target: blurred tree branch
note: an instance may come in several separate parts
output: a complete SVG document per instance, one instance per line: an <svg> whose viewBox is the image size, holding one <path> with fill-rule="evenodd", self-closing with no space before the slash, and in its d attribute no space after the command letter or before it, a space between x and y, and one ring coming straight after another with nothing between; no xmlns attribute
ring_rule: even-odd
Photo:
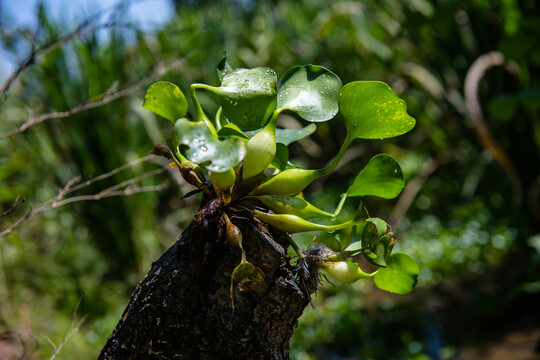
<svg viewBox="0 0 540 360"><path fill-rule="evenodd" d="M492 155L498 163L502 166L510 181L512 188L514 205L520 205L523 195L523 191L520 178L515 166L511 159L493 137L486 123L481 107L478 96L479 83L486 73L491 67L503 65L505 60L503 54L497 51L493 51L482 55L476 59L470 67L465 78L465 97L467 110L474 127L476 135L482 147ZM512 73L517 73L519 69L515 63L512 62L505 68Z"/></svg>
<svg viewBox="0 0 540 360"><path fill-rule="evenodd" d="M23 71L30 67L39 58L61 47L75 39L97 30L101 28L105 28L117 25L116 21L114 18L122 8L126 6L127 2L125 1L120 1L111 8L110 15L106 22L96 24L92 25L95 21L100 19L104 12L104 10L99 11L93 15L88 17L83 21L71 32L57 40L50 39L42 45L36 48L32 43L32 48L30 53L6 79L2 83L0 86L0 101L4 99L11 86ZM38 26L36 33L38 33L40 29Z"/></svg>
<svg viewBox="0 0 540 360"><path fill-rule="evenodd" d="M132 167L140 163L145 162L153 158L153 154L148 156L141 158L117 168L109 172L90 179L84 182L80 183L80 177L76 177L68 181L64 187L60 189L57 196L44 202L21 217L6 229L0 232L0 238L9 235L19 226L28 219L45 211L57 208L66 204L83 201L98 200L109 197L120 196L130 196L139 193L145 192L160 191L168 188L170 185L167 180L157 185L147 186L137 186L136 184L146 178L167 172L165 167L146 172L107 188L95 194L83 195L68 197L66 196L76 191L86 187L96 182L110 177L121 171ZM7 214L11 210L8 209Z"/></svg>
<svg viewBox="0 0 540 360"><path fill-rule="evenodd" d="M0 135L0 140L4 139L17 134L21 133L34 126L48 120L55 119L66 118L76 114L102 106L127 95L134 93L147 83L155 80L173 69L183 65L189 56L189 53L186 57L168 62L163 61L158 63L151 73L136 80L122 86L118 86L116 82L104 92L90 99L85 101L69 110L61 112L54 112L34 117L32 114L28 120L18 127Z"/></svg>
<svg viewBox="0 0 540 360"><path fill-rule="evenodd" d="M14 201L11 207L5 211L0 214L0 217L6 216L13 212L18 206L24 203L25 203L26 200L23 197L22 200L20 196L17 196Z"/></svg>

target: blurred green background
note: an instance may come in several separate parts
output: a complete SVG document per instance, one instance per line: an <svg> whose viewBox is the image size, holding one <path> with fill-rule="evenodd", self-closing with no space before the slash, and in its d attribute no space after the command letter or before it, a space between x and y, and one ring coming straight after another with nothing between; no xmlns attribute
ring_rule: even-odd
<svg viewBox="0 0 540 360"><path fill-rule="evenodd" d="M0 214L8 210L18 195L27 201L0 218L0 233L59 193L71 179L80 176L83 182L147 155L155 143L168 143L173 126L140 107L146 89L153 81L166 80L177 84L186 92L192 82L218 83L215 68L225 48L234 67L270 66L280 76L291 66L309 63L323 65L337 74L344 83L357 80L378 80L388 83L407 103L409 113L418 120L414 131L395 139L356 141L335 174L310 186L305 197L331 212L357 172L378 152L387 152L399 160L408 184L398 200L367 199L369 213L389 220L398 239L398 248L412 255L421 267L420 285L407 296L396 296L377 290L369 281L346 285L324 283L301 319L291 342L291 359L537 359L540 355L540 4L534 0L489 0L239 1L224 2L179 0L168 3L166 19L144 27L130 11L135 2L123 2L99 11L81 11L75 18L55 15L46 2L31 9L32 25L17 23L6 7L0 7L0 55L15 65L24 61L33 49L60 41L75 31L77 36L33 60L16 79L0 101ZM69 203L31 216L10 234L0 238L0 354L7 358L39 359L52 357L54 350L48 340L59 346L79 299L85 294L72 327L84 316L88 316L78 332L67 341L57 357L65 359L95 359L121 315L131 293L154 260L173 244L196 210L198 198L180 199L189 189L170 173L162 172L137 181L138 189L162 186L162 190ZM320 124L312 138L289 146L293 163L314 168L331 160L344 139L345 128L336 120ZM73 192L69 196L91 195L163 167L156 159L143 162ZM20 133L4 136L32 117L63 111L116 94L122 95L107 104L63 118L47 120ZM472 116L466 104L474 100L466 91L466 74L472 77L484 117ZM333 246L346 233L319 235L318 240ZM210 110L218 109L216 99L201 92L200 101ZM494 52L505 58L499 66L483 55ZM300 126L302 121L287 116L281 125ZM296 238L306 248L315 234L308 234ZM3 82L14 67L1 72Z"/></svg>

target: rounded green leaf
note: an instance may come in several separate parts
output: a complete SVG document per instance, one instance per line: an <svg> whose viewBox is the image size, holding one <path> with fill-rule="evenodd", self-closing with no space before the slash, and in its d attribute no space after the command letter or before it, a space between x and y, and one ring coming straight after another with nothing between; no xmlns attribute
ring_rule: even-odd
<svg viewBox="0 0 540 360"><path fill-rule="evenodd" d="M223 109L223 115L229 122L238 126L241 130L246 131L258 129L264 126L266 122L274 111L276 107L277 83L277 77L275 73L272 69L265 67L260 67L251 69L237 69L224 73L221 87L213 89L220 97Z"/></svg>
<svg viewBox="0 0 540 360"><path fill-rule="evenodd" d="M321 66L313 65L291 67L285 74L278 93L278 101L277 105L278 109L287 109L296 113L304 119L313 122L320 122L332 119L338 112L338 104L339 92L342 86L342 83L338 76Z"/></svg>
<svg viewBox="0 0 540 360"><path fill-rule="evenodd" d="M384 83L375 81L357 81L346 84L341 90L339 97L339 110L344 120L348 132L348 136L352 139L358 138L367 139L379 139L393 137L406 133L414 127L415 123L415 119L409 116L406 110L406 105L404 101L395 95L391 88Z"/></svg>
<svg viewBox="0 0 540 360"><path fill-rule="evenodd" d="M179 87L167 81L161 81L151 85L148 89L142 106L147 109L169 120L174 123L178 119L183 117L187 114L188 104L186 99Z"/></svg>
<svg viewBox="0 0 540 360"><path fill-rule="evenodd" d="M418 280L419 268L413 258L404 253L395 253L389 257L387 267L383 268L380 268L374 278L374 282L376 286L383 290L399 294L404 294L412 291Z"/></svg>
<svg viewBox="0 0 540 360"><path fill-rule="evenodd" d="M209 171L218 172L224 172L238 165L244 157L245 153L245 149L244 142L240 139L235 139L229 138L221 141L213 137L211 132L205 124L201 122L193 122L183 118L176 121L174 129L175 140L180 144L187 145L186 157L190 160L206 167Z"/></svg>
<svg viewBox="0 0 540 360"><path fill-rule="evenodd" d="M400 193L404 186L403 175L400 167L396 160L389 155L385 154L380 154L373 157L357 176L347 192L348 196L364 196L369 195L389 199L395 198Z"/></svg>

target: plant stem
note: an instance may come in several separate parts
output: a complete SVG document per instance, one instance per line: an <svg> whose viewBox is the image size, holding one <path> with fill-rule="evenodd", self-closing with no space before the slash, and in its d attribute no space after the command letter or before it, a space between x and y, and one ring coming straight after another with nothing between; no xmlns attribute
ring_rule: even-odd
<svg viewBox="0 0 540 360"><path fill-rule="evenodd" d="M304 258L305 256L304 254L297 245L292 239L290 236L287 236L287 238L291 246L294 250L298 256L300 258Z"/></svg>
<svg viewBox="0 0 540 360"><path fill-rule="evenodd" d="M346 199L347 199L347 193L343 193L341 196L341 199L333 215L332 214L332 219L336 218L340 213L344 204Z"/></svg>
<svg viewBox="0 0 540 360"><path fill-rule="evenodd" d="M196 88L205 88L204 84L192 84L190 88L190 92L192 99L194 105L195 117L197 121L202 121L210 130L213 136L218 139L217 131L214 125L206 115L203 110L200 104L196 95Z"/></svg>
<svg viewBox="0 0 540 360"><path fill-rule="evenodd" d="M325 168L320 170L322 175L326 175L328 174L335 169L335 168L339 163L346 151L354 139L347 135L347 136L338 153L335 157L331 164L329 165Z"/></svg>

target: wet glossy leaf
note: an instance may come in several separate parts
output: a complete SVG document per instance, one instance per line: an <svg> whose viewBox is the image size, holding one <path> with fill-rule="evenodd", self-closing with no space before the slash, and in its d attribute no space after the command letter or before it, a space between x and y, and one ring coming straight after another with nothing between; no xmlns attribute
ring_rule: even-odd
<svg viewBox="0 0 540 360"><path fill-rule="evenodd" d="M243 131L254 130L263 127L276 108L277 82L277 77L275 73L272 69L264 67L260 67L252 69L236 69L225 74L222 80L222 84L220 88L216 88L215 91L220 97L223 109L223 115L229 122L235 124Z"/></svg>
<svg viewBox="0 0 540 360"><path fill-rule="evenodd" d="M147 91L144 102L142 106L147 109L169 120L174 123L176 120L185 116L187 112L188 106L187 100L181 90L174 84L165 81L161 81L151 85Z"/></svg>
<svg viewBox="0 0 540 360"><path fill-rule="evenodd" d="M352 139L358 138L367 139L379 139L393 137L406 133L414 127L416 120L407 114L405 101L397 97L390 87L384 83L375 81L356 81L347 84L341 90L339 97L339 110L344 120L348 132L348 136Z"/></svg>
<svg viewBox="0 0 540 360"><path fill-rule="evenodd" d="M242 160L245 154L245 149L244 142L239 139L226 139L222 141L215 139L211 134L210 130L202 122L193 122L183 118L176 121L174 129L175 140L180 144L189 146L185 153L188 159L194 162L205 166L208 170L216 172L224 172L238 165Z"/></svg>
<svg viewBox="0 0 540 360"><path fill-rule="evenodd" d="M389 257L387 268L380 268L374 278L374 282L376 286L383 290L399 294L404 294L412 291L418 280L419 268L415 261L408 255L404 253L395 253Z"/></svg>
<svg viewBox="0 0 540 360"><path fill-rule="evenodd" d="M313 122L318 122L330 120L338 113L338 98L342 83L338 76L321 66L315 65L304 65L290 68L285 74L278 93L278 108L287 109L296 113L304 119Z"/></svg>
<svg viewBox="0 0 540 360"><path fill-rule="evenodd" d="M400 167L396 160L387 154L380 154L373 157L357 176L348 191L348 196L364 196L369 195L389 199L395 198L401 191L404 185L402 172Z"/></svg>

